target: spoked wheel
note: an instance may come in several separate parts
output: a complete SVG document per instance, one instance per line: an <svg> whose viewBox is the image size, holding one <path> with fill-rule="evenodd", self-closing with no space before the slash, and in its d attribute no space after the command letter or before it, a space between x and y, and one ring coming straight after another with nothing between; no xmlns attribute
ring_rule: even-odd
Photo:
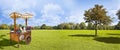
<svg viewBox="0 0 120 50"><path fill-rule="evenodd" d="M30 44L31 40L31 37L29 35L25 40L26 44Z"/></svg>

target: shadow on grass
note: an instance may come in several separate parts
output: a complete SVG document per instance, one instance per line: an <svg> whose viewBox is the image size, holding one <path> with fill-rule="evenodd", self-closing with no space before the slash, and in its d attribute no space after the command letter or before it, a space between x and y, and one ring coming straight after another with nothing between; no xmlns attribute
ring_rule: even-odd
<svg viewBox="0 0 120 50"><path fill-rule="evenodd" d="M101 42L114 44L120 44L120 38L118 37L97 37L93 39L100 42Z"/></svg>
<svg viewBox="0 0 120 50"><path fill-rule="evenodd" d="M0 35L0 38L2 38L7 35Z"/></svg>
<svg viewBox="0 0 120 50"><path fill-rule="evenodd" d="M109 35L119 35L120 37L120 33L106 33Z"/></svg>
<svg viewBox="0 0 120 50"><path fill-rule="evenodd" d="M95 35L91 35L79 34L75 34L73 35L69 35L67 36L74 37L95 37Z"/></svg>
<svg viewBox="0 0 120 50"><path fill-rule="evenodd" d="M2 38L7 35L1 35L0 38L0 49L4 49L4 47L8 46L12 46L16 48L18 47L14 46L18 43L14 41L13 42L12 40L10 44L10 39L8 39ZM21 41L20 44L25 44L25 42Z"/></svg>
<svg viewBox="0 0 120 50"><path fill-rule="evenodd" d="M3 47L8 46L12 46L16 44L17 43L14 43L10 44L10 40L3 38L4 39L0 40L0 48L3 49Z"/></svg>

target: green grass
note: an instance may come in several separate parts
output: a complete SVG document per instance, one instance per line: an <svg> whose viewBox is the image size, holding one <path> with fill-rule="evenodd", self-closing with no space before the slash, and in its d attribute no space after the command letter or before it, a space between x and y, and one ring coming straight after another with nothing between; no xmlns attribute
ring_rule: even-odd
<svg viewBox="0 0 120 50"><path fill-rule="evenodd" d="M94 37L94 30L33 30L32 33L32 42L28 45L24 44L26 43L21 43L20 46L20 48L16 48L15 45L16 47L16 43L15 43L11 45L10 46L9 39L9 30L0 30L0 50L2 49L3 50L120 50L120 30L99 30L98 33L98 37Z"/></svg>

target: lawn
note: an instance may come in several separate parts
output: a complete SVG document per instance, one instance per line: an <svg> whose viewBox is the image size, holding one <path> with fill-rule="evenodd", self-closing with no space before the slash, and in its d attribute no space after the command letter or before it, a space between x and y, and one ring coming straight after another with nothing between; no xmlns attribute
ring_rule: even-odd
<svg viewBox="0 0 120 50"><path fill-rule="evenodd" d="M28 45L24 44L26 43L21 43L20 46L20 48L18 48L14 47L18 44L15 43L11 45L10 46L9 39L9 30L0 30L0 50L2 49L3 50L120 50L120 30L99 30L98 33L98 37L94 37L94 30L32 30L32 40L30 44Z"/></svg>

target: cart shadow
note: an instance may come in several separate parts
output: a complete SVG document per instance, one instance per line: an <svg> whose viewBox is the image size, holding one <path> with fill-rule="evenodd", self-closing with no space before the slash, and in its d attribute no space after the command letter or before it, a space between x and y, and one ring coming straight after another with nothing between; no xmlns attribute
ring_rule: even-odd
<svg viewBox="0 0 120 50"><path fill-rule="evenodd" d="M97 37L93 39L100 42L101 42L114 44L120 44L120 37Z"/></svg>
<svg viewBox="0 0 120 50"><path fill-rule="evenodd" d="M0 38L2 38L7 35L0 35Z"/></svg>
<svg viewBox="0 0 120 50"><path fill-rule="evenodd" d="M79 34L75 34L73 35L69 35L67 36L74 37L95 37L95 35L91 35Z"/></svg>
<svg viewBox="0 0 120 50"><path fill-rule="evenodd" d="M1 35L0 38L0 49L4 49L4 47L11 46L15 47L16 48L18 47L14 46L18 43L14 41L13 40L10 44L10 39L2 38L7 35ZM21 42L19 43L24 45L25 43L26 42Z"/></svg>
<svg viewBox="0 0 120 50"><path fill-rule="evenodd" d="M0 42L0 48L3 49L3 47L8 46L12 46L16 44L17 43L14 43L10 44L10 40L3 38Z"/></svg>

